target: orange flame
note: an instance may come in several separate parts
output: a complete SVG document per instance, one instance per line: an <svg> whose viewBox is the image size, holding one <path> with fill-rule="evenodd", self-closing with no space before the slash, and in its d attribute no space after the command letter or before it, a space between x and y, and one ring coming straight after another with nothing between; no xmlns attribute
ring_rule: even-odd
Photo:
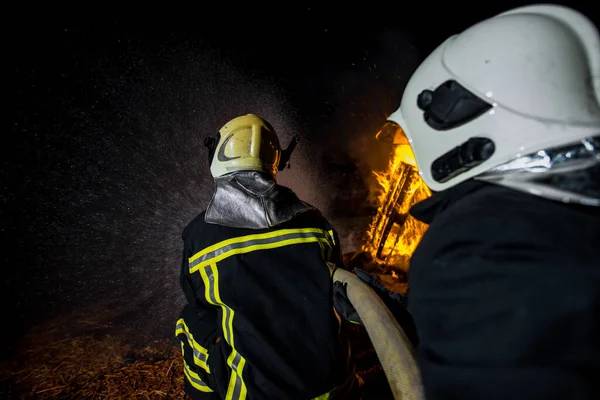
<svg viewBox="0 0 600 400"><path fill-rule="evenodd" d="M427 225L415 219L409 214L409 210L412 205L430 196L431 192L422 180L417 170L414 155L409 145L399 145L395 147L387 170L382 172L373 172L380 187L380 191L377 198L378 210L367 232L367 240L362 249L370 254L380 263L407 271L409 259L427 228Z"/></svg>

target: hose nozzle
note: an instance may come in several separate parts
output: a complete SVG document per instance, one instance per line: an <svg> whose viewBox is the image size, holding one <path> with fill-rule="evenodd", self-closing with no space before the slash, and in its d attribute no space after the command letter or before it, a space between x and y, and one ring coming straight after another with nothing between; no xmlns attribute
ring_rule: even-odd
<svg viewBox="0 0 600 400"><path fill-rule="evenodd" d="M290 159L291 155L300 141L300 137L295 134L291 141L288 145L282 152L280 161L278 167L278 171L282 171L286 168L290 168Z"/></svg>

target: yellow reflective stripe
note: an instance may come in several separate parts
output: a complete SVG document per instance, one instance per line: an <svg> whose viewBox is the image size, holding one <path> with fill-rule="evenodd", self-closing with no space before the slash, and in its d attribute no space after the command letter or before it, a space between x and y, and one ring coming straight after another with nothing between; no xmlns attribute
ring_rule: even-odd
<svg viewBox="0 0 600 400"><path fill-rule="evenodd" d="M335 246L336 246L335 238L333 230L329 230L328 232L330 236L331 241L333 245L328 247L328 254L326 260L331 260L333 255L334 247Z"/></svg>
<svg viewBox="0 0 600 400"><path fill-rule="evenodd" d="M229 382L228 389L225 400L241 400L246 398L247 394L247 389L245 384L242 378L242 372L245 365L245 360L236 350L232 348L232 352L229 357L227 361L228 365L232 368L232 375Z"/></svg>
<svg viewBox="0 0 600 400"><path fill-rule="evenodd" d="M298 229L285 229L273 231L261 234L255 234L238 237L225 240L208 247L189 258L189 262L191 263L197 259L222 247L229 246L235 244L249 241L273 238L279 236L298 233L321 233L326 231L316 228L300 228Z"/></svg>
<svg viewBox="0 0 600 400"><path fill-rule="evenodd" d="M318 242L332 249L332 238L329 232L321 229L311 228L303 228L301 229L286 229L260 234L249 235L223 241L207 248L195 254L189 258L189 271L192 273L211 263L215 263L233 255L286 246L301 243Z"/></svg>
<svg viewBox="0 0 600 400"><path fill-rule="evenodd" d="M184 357L183 361L184 367L184 374L191 385L196 389L203 392L214 392L205 382L203 382L199 375L190 368L186 362ZM181 342L182 357L184 354L184 346Z"/></svg>
<svg viewBox="0 0 600 400"><path fill-rule="evenodd" d="M190 268L190 273L193 273L211 263L219 262L228 257L239 254L243 254L259 250L265 250L297 244L303 243L318 242L329 246L329 244L326 240L315 237L309 237L307 238L300 238L284 240L265 244L256 244L229 250L222 253L215 257L196 264L194 267Z"/></svg>
<svg viewBox="0 0 600 400"><path fill-rule="evenodd" d="M326 264L330 262L332 258L332 253L333 251L331 246L327 243L326 242L327 246L326 247L322 241L319 242L321 254L322 259L326 261Z"/></svg>
<svg viewBox="0 0 600 400"><path fill-rule="evenodd" d="M222 329L225 341L231 345L231 339L229 334L228 323L229 317L233 310L230 310L229 307L223 307L220 300L220 296L215 289L215 280L218 280L218 270L211 265L199 270L205 289L205 297L208 303L216 306L220 306L223 310Z"/></svg>
<svg viewBox="0 0 600 400"><path fill-rule="evenodd" d="M197 342L194 338L191 332L187 326L183 318L180 318L177 322L175 336L177 336L180 334L184 334L187 338L189 344L192 349L193 353L194 363L205 370L210 374L210 369L207 363L208 361L208 351Z"/></svg>
<svg viewBox="0 0 600 400"><path fill-rule="evenodd" d="M330 276L333 276L334 271L335 273L336 265L330 262L326 262L326 264L327 264Z"/></svg>
<svg viewBox="0 0 600 400"><path fill-rule="evenodd" d="M232 371L225 400L245 400L247 396L247 388L242 378L242 374L246 361L242 355L235 349L233 326L234 311L221 301L219 290L219 276L217 266L217 262L234 255L247 253L259 250L264 250L304 243L318 243L324 260L329 260L335 242L332 230L328 231L316 228L303 228L299 229L285 229L259 234L247 235L222 241L195 254L189 258L189 273L199 272L204 284L205 292L205 297L208 303L222 308L222 327L224 339L232 349L227 362Z"/></svg>
<svg viewBox="0 0 600 400"><path fill-rule="evenodd" d="M233 350L226 361L232 371L225 400L242 400L246 399L247 393L247 389L242 377L242 374L246 361L242 356L235 348L235 344L233 332L233 326L234 310L222 302L219 290L219 274L216 264L212 263L199 270L205 287L205 295L208 303L222 308L222 327L225 340Z"/></svg>
<svg viewBox="0 0 600 400"><path fill-rule="evenodd" d="M332 394L336 389L337 388L335 388L324 394L314 398L311 400L328 400L330 399Z"/></svg>

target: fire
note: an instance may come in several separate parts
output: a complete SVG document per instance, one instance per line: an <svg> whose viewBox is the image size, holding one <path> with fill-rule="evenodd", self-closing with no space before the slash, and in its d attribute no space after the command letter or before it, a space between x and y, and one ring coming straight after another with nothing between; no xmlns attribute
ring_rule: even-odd
<svg viewBox="0 0 600 400"><path fill-rule="evenodd" d="M383 264L407 271L409 259L427 228L427 225L415 219L409 214L409 210L412 205L430 196L431 192L423 182L416 168L416 162L410 145L396 145L387 170L382 172L373 172L380 187L380 191L377 198L378 210L367 232L367 241L363 247L363 251L370 253L374 259Z"/></svg>

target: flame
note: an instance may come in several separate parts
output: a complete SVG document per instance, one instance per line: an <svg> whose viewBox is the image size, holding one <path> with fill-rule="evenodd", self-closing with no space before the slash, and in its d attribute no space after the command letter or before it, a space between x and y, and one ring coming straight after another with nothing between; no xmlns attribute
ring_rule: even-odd
<svg viewBox="0 0 600 400"><path fill-rule="evenodd" d="M417 170L415 157L409 145L399 145L395 147L387 171L373 172L380 188L377 200L378 210L367 232L367 240L362 250L371 254L376 261L406 271L408 270L408 262L413 252L427 228L427 225L415 219L409 214L409 210L412 205L430 196L431 192L422 180Z"/></svg>

